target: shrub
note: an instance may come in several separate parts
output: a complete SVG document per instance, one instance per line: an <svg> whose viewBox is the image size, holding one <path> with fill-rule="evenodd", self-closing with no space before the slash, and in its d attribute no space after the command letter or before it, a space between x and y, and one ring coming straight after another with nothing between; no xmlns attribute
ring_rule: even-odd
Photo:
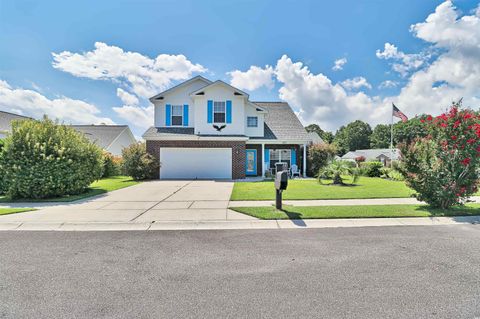
<svg viewBox="0 0 480 319"><path fill-rule="evenodd" d="M121 174L122 162L122 158L119 156L115 156L108 152L104 151L103 154L103 172L102 176L103 178L112 176L116 176Z"/></svg>
<svg viewBox="0 0 480 319"><path fill-rule="evenodd" d="M384 167L382 163L377 161L372 161L368 162L365 162L360 164L361 169L361 173L363 176L372 177L379 177L382 175L382 171L381 171Z"/></svg>
<svg viewBox="0 0 480 319"><path fill-rule="evenodd" d="M154 157L146 152L146 147L145 143L136 143L138 144L133 144L122 151L123 163L123 170L125 174L131 177L136 180L140 180L152 178L157 174L159 169L158 160Z"/></svg>
<svg viewBox="0 0 480 319"><path fill-rule="evenodd" d="M102 161L101 150L86 139L83 135L64 125L59 125L45 117L42 121L28 120L12 122L12 133L6 138L0 161L0 169L4 174L4 187L6 194L13 198L28 198L39 199L80 193L86 190L91 183L100 178L102 171Z"/></svg>
<svg viewBox="0 0 480 319"><path fill-rule="evenodd" d="M332 161L337 151L336 147L332 144L314 144L308 148L307 162L307 167L309 171L308 174L309 176L313 176L317 174L321 168L327 166L330 161Z"/></svg>
<svg viewBox="0 0 480 319"><path fill-rule="evenodd" d="M432 206L445 209L455 205L462 204L473 194L477 191L478 173L480 146L480 127L479 118L473 111L466 109L460 109L461 103L454 103L449 111L435 118L431 116L425 116L420 120L425 126L429 134L423 138L418 138L411 143L401 145L402 160L399 168L405 178L407 185L416 191L418 199L426 202Z"/></svg>
<svg viewBox="0 0 480 319"><path fill-rule="evenodd" d="M4 176L3 170L0 169L0 195L3 195L5 191L5 187ZM2 151L4 144L4 140L2 139L0 139L0 158L1 156Z"/></svg>
<svg viewBox="0 0 480 319"><path fill-rule="evenodd" d="M335 160L333 161L325 167L320 169L318 175L318 179L321 184L322 179L331 179L333 185L345 185L344 180L342 176L352 176L352 184L358 180L358 170L355 166L353 162Z"/></svg>

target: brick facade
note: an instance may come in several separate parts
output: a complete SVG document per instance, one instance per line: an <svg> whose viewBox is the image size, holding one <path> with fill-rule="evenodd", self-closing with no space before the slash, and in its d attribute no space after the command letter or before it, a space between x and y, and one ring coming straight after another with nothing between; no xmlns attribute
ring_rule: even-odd
<svg viewBox="0 0 480 319"><path fill-rule="evenodd" d="M173 140L147 140L146 143L147 152L153 156L159 159L161 164L160 153L160 148L173 148L171 147L179 148L232 148L232 179L240 179L245 178L245 163L246 159L245 148L246 144L242 141L195 141ZM156 176L157 179L160 176Z"/></svg>

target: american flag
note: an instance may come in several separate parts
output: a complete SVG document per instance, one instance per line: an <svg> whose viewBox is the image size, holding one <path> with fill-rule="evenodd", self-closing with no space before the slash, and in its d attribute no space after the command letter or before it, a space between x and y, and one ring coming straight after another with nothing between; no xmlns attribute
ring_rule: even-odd
<svg viewBox="0 0 480 319"><path fill-rule="evenodd" d="M403 121L401 122L406 122L408 121L408 117L402 112L392 103L392 116L399 118Z"/></svg>

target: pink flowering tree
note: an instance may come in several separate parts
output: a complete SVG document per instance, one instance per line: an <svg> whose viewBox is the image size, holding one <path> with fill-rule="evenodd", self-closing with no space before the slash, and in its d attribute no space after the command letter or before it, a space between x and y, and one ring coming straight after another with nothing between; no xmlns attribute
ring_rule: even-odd
<svg viewBox="0 0 480 319"><path fill-rule="evenodd" d="M426 202L432 206L446 209L454 205L462 204L477 191L478 175L477 170L480 163L480 117L469 109L462 109L460 103L453 104L449 111L436 117L428 115L422 117L421 121L429 133L425 138L419 138L408 144L399 145L402 154L401 163L399 169L405 178L407 185L416 191L418 199Z"/></svg>

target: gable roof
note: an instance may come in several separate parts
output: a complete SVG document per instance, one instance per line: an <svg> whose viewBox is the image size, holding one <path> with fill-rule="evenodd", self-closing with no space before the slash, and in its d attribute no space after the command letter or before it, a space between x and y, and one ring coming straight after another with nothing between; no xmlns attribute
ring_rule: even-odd
<svg viewBox="0 0 480 319"><path fill-rule="evenodd" d="M148 99L153 103L154 100L168 93L170 93L195 81L200 80L204 81L205 82L205 86L204 87L209 85L213 82L209 80L202 76L198 75L190 79L168 89L162 92L161 92L150 98Z"/></svg>
<svg viewBox="0 0 480 319"><path fill-rule="evenodd" d="M14 120L21 120L30 119L32 118L28 117L8 112L2 111L0 111L0 132L10 132L11 130L11 122Z"/></svg>
<svg viewBox="0 0 480 319"><path fill-rule="evenodd" d="M210 87L217 85L222 85L235 91L242 95L244 95L248 100L249 94L239 89L234 87L227 83L221 80L216 80L216 81L205 86L189 94L192 96L193 96L201 92Z"/></svg>
<svg viewBox="0 0 480 319"><path fill-rule="evenodd" d="M324 142L323 140L317 132L311 131L312 132L307 132L308 135L310 140L313 144L324 144Z"/></svg>
<svg viewBox="0 0 480 319"><path fill-rule="evenodd" d="M104 149L107 149L116 139L121 133L130 128L126 125L72 125L69 126L82 133L92 142Z"/></svg>
<svg viewBox="0 0 480 319"><path fill-rule="evenodd" d="M391 156L393 160L398 160L400 155L400 151L397 149L393 149L393 157L391 149L363 149L365 150L361 150L351 151L342 156L342 159L355 159L356 157L363 156L368 160L376 159L380 156L382 155L390 159Z"/></svg>
<svg viewBox="0 0 480 319"><path fill-rule="evenodd" d="M303 141L308 142L310 139L304 127L287 102L252 102L255 104L266 110L264 129L264 137L254 138L255 139L287 140Z"/></svg>

